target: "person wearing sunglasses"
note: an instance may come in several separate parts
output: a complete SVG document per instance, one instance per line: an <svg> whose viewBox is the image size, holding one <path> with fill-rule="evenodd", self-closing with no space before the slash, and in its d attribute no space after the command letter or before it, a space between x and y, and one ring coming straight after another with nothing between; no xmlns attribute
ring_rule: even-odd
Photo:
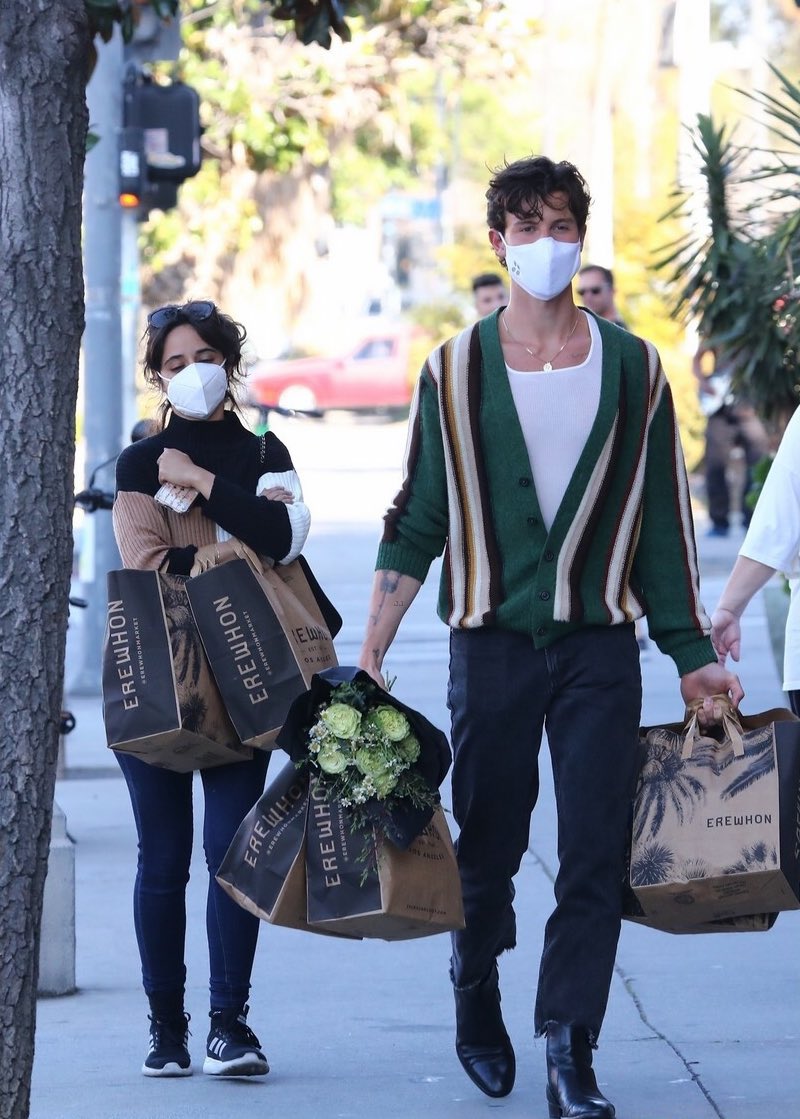
<svg viewBox="0 0 800 1119"><path fill-rule="evenodd" d="M311 521L288 449L273 432L259 437L244 428L235 410L236 393L242 382L242 351L246 329L207 300L162 307L149 314L145 338L144 379L162 395L157 432L125 447L117 461L113 523L124 566L190 576L241 553L241 542L269 561L289 563L301 553ZM134 918L145 992L150 1004L150 1046L141 1071L151 1077L188 1076L192 1071L185 1005L185 893L192 851L192 775L153 766L130 754L116 753L131 796L139 843L139 858L134 890ZM210 966L210 1023L203 1072L221 1076L261 1076L270 1070L258 1038L247 1024L247 1000L260 920L232 901L214 877L240 822L264 790L269 752L255 750L251 759L200 770L205 800L203 839L209 875L206 923Z"/></svg>
<svg viewBox="0 0 800 1119"><path fill-rule="evenodd" d="M581 304L597 315L625 329L627 325L618 312L615 300L615 284L612 269L590 264L582 266L578 274L576 292Z"/></svg>

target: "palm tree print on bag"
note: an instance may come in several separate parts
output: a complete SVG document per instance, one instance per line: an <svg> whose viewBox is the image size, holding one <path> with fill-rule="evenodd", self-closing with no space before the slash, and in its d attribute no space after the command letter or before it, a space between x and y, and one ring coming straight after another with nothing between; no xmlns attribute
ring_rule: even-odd
<svg viewBox="0 0 800 1119"><path fill-rule="evenodd" d="M656 885L666 882L685 882L710 877L711 869L705 860L696 856L676 863L675 852L666 844L659 841L642 845L630 868L630 884L635 887Z"/></svg>
<svg viewBox="0 0 800 1119"><path fill-rule="evenodd" d="M680 752L682 743L680 736L665 730L655 730L647 734L647 751L644 764L640 775L633 838L638 842L644 834L655 837L662 827L668 808L671 806L681 824L692 817L695 807L704 800L705 788L702 782L690 772L686 768Z"/></svg>
<svg viewBox="0 0 800 1119"><path fill-rule="evenodd" d="M775 767L775 757L773 729L770 725L744 734L744 754L749 763L746 767L742 765L742 759L738 759L739 763L736 775L720 794L723 799L729 799L739 794L773 771ZM726 765L733 760L732 750L724 752L729 755Z"/></svg>
<svg viewBox="0 0 800 1119"><path fill-rule="evenodd" d="M177 684L183 689L194 689L199 684L204 666L204 656L196 624L190 609L183 579L161 575L161 583L164 606L167 620Z"/></svg>
<svg viewBox="0 0 800 1119"><path fill-rule="evenodd" d="M654 838L662 827L667 810L671 805L680 824L691 819L696 808L705 801L706 786L693 770L707 768L718 776L736 762L736 775L718 794L722 800L733 798L773 771L775 766L772 726L766 726L744 734L744 758L736 758L731 743L703 739L695 744L691 759L681 758L682 735L663 729L650 730L647 735L646 757L639 780L634 838L638 841L646 834Z"/></svg>
<svg viewBox="0 0 800 1119"><path fill-rule="evenodd" d="M655 842L643 845L639 855L632 861L630 869L630 880L632 886L644 886L657 884L668 880L674 865L674 854L668 846L662 843Z"/></svg>
<svg viewBox="0 0 800 1119"><path fill-rule="evenodd" d="M725 874L750 873L777 869L779 865L778 853L776 847L763 841L758 841L748 847L743 848L738 861L724 869Z"/></svg>
<svg viewBox="0 0 800 1119"><path fill-rule="evenodd" d="M189 604L185 589L185 582L182 578L161 575L161 584L181 713L181 723L185 730L218 738L221 727L212 726L206 694L211 683L199 634Z"/></svg>

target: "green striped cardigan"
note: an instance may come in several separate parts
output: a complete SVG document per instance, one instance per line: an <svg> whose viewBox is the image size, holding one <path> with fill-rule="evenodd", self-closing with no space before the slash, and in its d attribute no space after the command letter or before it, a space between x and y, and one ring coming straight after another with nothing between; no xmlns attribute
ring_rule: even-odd
<svg viewBox="0 0 800 1119"><path fill-rule="evenodd" d="M708 635L711 626L701 604L689 490L671 394L658 354L653 345L598 318L603 349L601 394L596 419L549 533L543 525L527 451L508 380L494 313L443 344L429 356L418 382L411 408L402 487L387 514L375 568L397 571L423 581L434 558L444 552L437 613L451 627L495 626L527 633L539 649L582 627L625 623L647 614L650 637L674 660L681 675L717 660Z"/></svg>

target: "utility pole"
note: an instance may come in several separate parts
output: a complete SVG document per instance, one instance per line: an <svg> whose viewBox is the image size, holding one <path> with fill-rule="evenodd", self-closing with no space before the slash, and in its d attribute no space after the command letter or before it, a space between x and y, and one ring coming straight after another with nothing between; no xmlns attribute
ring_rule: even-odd
<svg viewBox="0 0 800 1119"><path fill-rule="evenodd" d="M85 449L85 485L89 483L94 471L98 470L96 482L104 488L113 488L113 460L122 448L122 339L120 310L121 216L119 202L119 136L122 119L123 44L119 28L98 53L97 64L87 90L90 126L100 139L87 155L84 194L84 259L86 298L86 327L84 336L82 382ZM80 576L88 606L81 618L80 664L76 675L67 682L73 694L94 695L101 691L101 652L107 611L106 572L121 566L109 513L101 511L85 516L86 533L82 547Z"/></svg>

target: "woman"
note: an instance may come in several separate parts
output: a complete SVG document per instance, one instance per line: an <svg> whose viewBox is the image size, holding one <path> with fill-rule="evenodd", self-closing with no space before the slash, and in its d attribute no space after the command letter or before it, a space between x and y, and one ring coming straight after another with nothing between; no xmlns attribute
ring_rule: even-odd
<svg viewBox="0 0 800 1119"><path fill-rule="evenodd" d="M800 567L800 408L790 419L760 493L742 546L712 617L712 640L723 664L729 653L736 662L741 654L741 615L754 596L778 570L789 578L791 594L785 629L783 688L788 695L793 713L800 714Z"/></svg>
<svg viewBox="0 0 800 1119"><path fill-rule="evenodd" d="M272 433L259 437L248 431L225 405L242 379L242 346L247 332L208 300L162 307L148 316L144 378L163 392L162 430L125 448L117 462L117 490L113 513L115 534L124 566L190 576L235 556L240 541L272 561L289 562L298 556L307 538L310 518L287 448ZM145 991L150 1003L150 1046L142 1071L147 1076L183 1076L192 1074L184 996L185 893L192 850L192 775L158 768L130 755L117 754L131 797L140 846L134 893L134 917ZM203 1071L214 1076L264 1075L270 1070L257 1038L246 1024L248 994L259 921L227 897L213 877L241 820L263 791L269 754L256 750L252 759L200 771L205 802L203 838L209 880L206 921L210 961L210 1025Z"/></svg>

